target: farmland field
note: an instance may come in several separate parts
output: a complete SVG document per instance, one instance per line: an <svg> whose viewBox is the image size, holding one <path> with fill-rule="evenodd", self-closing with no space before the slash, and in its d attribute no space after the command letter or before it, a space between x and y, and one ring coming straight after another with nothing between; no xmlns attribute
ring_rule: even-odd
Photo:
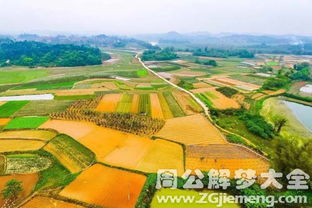
<svg viewBox="0 0 312 208"><path fill-rule="evenodd" d="M53 129L59 132L70 136L76 139L84 136L91 132L94 128L94 125L91 124L86 122L69 121L57 120L50 120L40 126L40 128Z"/></svg>
<svg viewBox="0 0 312 208"><path fill-rule="evenodd" d="M18 111L28 103L30 101L12 101L8 102L0 106L0 118L6 117L10 117L11 116Z"/></svg>
<svg viewBox="0 0 312 208"><path fill-rule="evenodd" d="M130 112L133 98L133 94L123 94L121 99L117 106L117 107L116 111L122 113L128 113Z"/></svg>
<svg viewBox="0 0 312 208"><path fill-rule="evenodd" d="M76 204L63 201L54 199L53 198L43 197L38 196L33 198L21 207L22 208L57 208L83 208L85 207Z"/></svg>
<svg viewBox="0 0 312 208"><path fill-rule="evenodd" d="M4 176L0 176L0 190L3 190L4 187L7 182L13 179L18 180L22 182L23 189L24 189L21 194L18 198L18 201L20 201L24 199L30 194L37 182L39 177L38 178L38 174L25 174L23 175L18 175ZM4 200L1 194L0 199L0 205L1 207L4 203Z"/></svg>
<svg viewBox="0 0 312 208"><path fill-rule="evenodd" d="M149 115L151 114L151 103L149 94L142 94L140 95L139 104L139 112L140 114Z"/></svg>
<svg viewBox="0 0 312 208"><path fill-rule="evenodd" d="M22 70L17 69L19 68L12 67L8 68L5 68L8 70L1 70L0 73L0 84L4 84L23 83L39 78L44 77L48 75L48 71L46 70L38 70L34 69Z"/></svg>
<svg viewBox="0 0 312 208"><path fill-rule="evenodd" d="M162 119L164 118L163 113L159 99L157 94L156 93L152 93L151 95L150 93L151 107L151 115L153 118L157 118Z"/></svg>
<svg viewBox="0 0 312 208"><path fill-rule="evenodd" d="M224 144L225 140L222 135L206 118L199 114L195 115L170 119L166 121L165 125L155 136L178 142L189 145L192 144Z"/></svg>
<svg viewBox="0 0 312 208"><path fill-rule="evenodd" d="M7 118L0 118L0 126L4 126L12 119Z"/></svg>
<svg viewBox="0 0 312 208"><path fill-rule="evenodd" d="M71 183L60 192L60 195L65 197L82 201L87 203L105 207L118 207L123 208L134 207L139 196L142 188L145 182L146 178L145 176L116 169L111 168L98 164L92 166L85 171L80 175Z"/></svg>
<svg viewBox="0 0 312 208"><path fill-rule="evenodd" d="M213 88L209 88L204 90L206 91L204 92L196 95L198 96L204 101L208 102L209 104L215 108L219 109L223 109L236 108L236 109L240 108L240 106L234 99L226 97L226 96L221 93L217 91Z"/></svg>
<svg viewBox="0 0 312 208"><path fill-rule="evenodd" d="M13 115L17 117L24 116L46 116L54 112L59 112L63 111L73 103L73 101L69 100L51 100L47 101L31 101L22 108L16 113Z"/></svg>
<svg viewBox="0 0 312 208"><path fill-rule="evenodd" d="M177 102L173 95L171 94L173 93L166 91L168 92L164 92L163 95L165 98L173 115L176 117L180 117L185 116L185 114L180 106Z"/></svg>
<svg viewBox="0 0 312 208"><path fill-rule="evenodd" d="M37 139L45 141L45 140L49 140L56 136L58 134L54 131L46 130L13 130L11 131L4 131L0 132L0 139L16 139L20 138L27 139Z"/></svg>
<svg viewBox="0 0 312 208"><path fill-rule="evenodd" d="M50 118L46 117L18 117L20 118L15 118L10 121L5 127L5 129L15 129L32 128L37 128L44 123Z"/></svg>
<svg viewBox="0 0 312 208"><path fill-rule="evenodd" d="M269 166L268 162L256 154L245 148L231 144L212 144L208 145L191 145L186 147L186 169L198 169L208 171L211 169L229 169L232 173L239 169L249 169L256 170L258 174L264 172L268 170ZM233 177L233 175L230 176Z"/></svg>
<svg viewBox="0 0 312 208"><path fill-rule="evenodd" d="M63 166L64 166L73 173L78 172L91 165L95 160L95 155L88 149L70 137L66 135L58 135L49 142L43 149L49 152L57 158Z"/></svg>
<svg viewBox="0 0 312 208"><path fill-rule="evenodd" d="M106 94L102 99L96 109L97 111L102 112L115 112L116 109L119 101L120 101L121 95L122 94Z"/></svg>
<svg viewBox="0 0 312 208"><path fill-rule="evenodd" d="M45 144L46 143L41 141L28 139L27 140L19 139L0 139L0 152L5 152L24 151L30 151L37 150L44 146Z"/></svg>

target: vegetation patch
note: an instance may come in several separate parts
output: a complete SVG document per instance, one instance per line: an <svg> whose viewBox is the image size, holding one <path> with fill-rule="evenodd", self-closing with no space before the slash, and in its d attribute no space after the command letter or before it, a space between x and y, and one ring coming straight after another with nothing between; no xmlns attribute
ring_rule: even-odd
<svg viewBox="0 0 312 208"><path fill-rule="evenodd" d="M135 73L137 73L138 77L144 77L148 75L148 71L144 69L140 70L139 70Z"/></svg>
<svg viewBox="0 0 312 208"><path fill-rule="evenodd" d="M116 111L122 113L129 113L131 109L133 97L133 94L123 94L123 95L119 103L118 103Z"/></svg>
<svg viewBox="0 0 312 208"><path fill-rule="evenodd" d="M5 117L9 117L11 116L18 111L27 104L30 102L28 101L12 101L8 102L0 106L0 117L5 118Z"/></svg>
<svg viewBox="0 0 312 208"><path fill-rule="evenodd" d="M14 68L10 68L7 70L1 70L0 73L0 84L7 84L24 83L35 79L44 77L48 75L48 71L46 70L31 69L25 70L19 70Z"/></svg>
<svg viewBox="0 0 312 208"><path fill-rule="evenodd" d="M168 91L164 92L163 91L163 96L164 96L174 117L180 117L185 116L185 114L180 106L177 102L173 95L172 96L172 92Z"/></svg>
<svg viewBox="0 0 312 208"><path fill-rule="evenodd" d="M0 155L0 175L3 175L5 173L6 167L6 157L4 155Z"/></svg>
<svg viewBox="0 0 312 208"><path fill-rule="evenodd" d="M143 115L151 115L151 103L149 94L142 94L140 95L139 104L139 113Z"/></svg>
<svg viewBox="0 0 312 208"><path fill-rule="evenodd" d="M51 165L51 162L49 158L38 156L40 155L32 154L14 154L12 155L7 155L7 160L5 174L25 174L36 173L46 169Z"/></svg>
<svg viewBox="0 0 312 208"><path fill-rule="evenodd" d="M19 118L15 118L8 123L5 127L5 129L18 129L29 128L33 128L33 129L37 128L44 123L50 118L48 117L17 117Z"/></svg>
<svg viewBox="0 0 312 208"><path fill-rule="evenodd" d="M216 90L220 92L227 97L231 98L236 94L239 92L235 89L228 87L221 87L216 89Z"/></svg>
<svg viewBox="0 0 312 208"><path fill-rule="evenodd" d="M67 100L63 99L65 100L53 100L35 101L31 101L20 110L16 113L14 115L15 117L30 116L47 116L51 113L56 112L61 112L65 110L72 104L73 104L73 101L71 100Z"/></svg>
<svg viewBox="0 0 312 208"><path fill-rule="evenodd" d="M49 142L43 149L47 151L54 155L60 162L63 165L69 170L73 173L79 172L80 171L89 166L95 161L95 157L94 153L85 147L75 140L70 137L66 135L58 135Z"/></svg>

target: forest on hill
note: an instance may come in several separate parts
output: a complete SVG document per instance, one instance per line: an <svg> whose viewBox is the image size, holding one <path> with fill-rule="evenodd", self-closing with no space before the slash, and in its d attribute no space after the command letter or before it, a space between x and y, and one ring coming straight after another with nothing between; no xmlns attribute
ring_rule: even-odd
<svg viewBox="0 0 312 208"><path fill-rule="evenodd" d="M0 41L0 66L9 66L14 65L21 66L36 67L40 66L47 67L69 67L76 66L97 65L101 64L102 60L106 60L110 59L110 54L102 53L99 48L95 48L86 46L80 46L69 44L51 44L32 41L18 41L6 40L4 41Z"/></svg>

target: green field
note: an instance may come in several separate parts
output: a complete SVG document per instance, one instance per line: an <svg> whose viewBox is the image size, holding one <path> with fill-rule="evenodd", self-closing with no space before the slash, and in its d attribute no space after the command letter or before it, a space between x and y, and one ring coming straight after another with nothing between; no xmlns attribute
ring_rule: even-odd
<svg viewBox="0 0 312 208"><path fill-rule="evenodd" d="M18 111L28 103L30 102L28 101L11 101L9 102L8 102L0 106L0 117L5 118L5 117L9 117Z"/></svg>
<svg viewBox="0 0 312 208"><path fill-rule="evenodd" d="M22 108L16 113L14 115L15 117L28 116L47 116L51 113L56 112L61 112L66 110L74 101L68 100L46 100L42 101L31 101Z"/></svg>
<svg viewBox="0 0 312 208"><path fill-rule="evenodd" d="M38 90L43 90L60 89L71 89L75 83L77 81L66 81L68 82L52 83L43 83L31 85L28 85L14 88L15 90L24 89L34 88Z"/></svg>
<svg viewBox="0 0 312 208"><path fill-rule="evenodd" d="M163 93L163 95L165 98L174 117L180 117L185 116L185 114L180 106L177 102L173 95L172 96L172 92L168 91L167 91Z"/></svg>
<svg viewBox="0 0 312 208"><path fill-rule="evenodd" d="M23 83L39 78L43 77L48 76L48 72L47 70L31 69L20 70L19 68L11 67L7 68L5 68L0 71L0 84L8 84L19 83Z"/></svg>
<svg viewBox="0 0 312 208"><path fill-rule="evenodd" d="M195 95L208 106L210 107L214 107L213 106L212 100L211 102L208 97L203 93L199 93Z"/></svg>
<svg viewBox="0 0 312 208"><path fill-rule="evenodd" d="M138 70L137 73L137 74L139 77L143 77L147 76L148 72L147 70L143 69L142 70Z"/></svg>
<svg viewBox="0 0 312 208"><path fill-rule="evenodd" d="M117 106L117 110L115 111L122 113L129 113L131 108L133 98L133 94L123 94L123 95L120 102L119 102Z"/></svg>
<svg viewBox="0 0 312 208"><path fill-rule="evenodd" d="M139 98L139 113L149 115L151 115L151 103L149 94L141 94Z"/></svg>
<svg viewBox="0 0 312 208"><path fill-rule="evenodd" d="M8 123L5 127L4 129L15 129L32 128L37 128L42 124L46 122L49 118L47 117L17 117L19 118L15 118Z"/></svg>
<svg viewBox="0 0 312 208"><path fill-rule="evenodd" d="M278 62L274 61L270 61L266 62L266 65L269 66L277 66L280 64Z"/></svg>
<svg viewBox="0 0 312 208"><path fill-rule="evenodd" d="M151 204L151 208L200 208L204 207L209 208L215 208L220 207L217 203L208 202L204 204L200 203L194 203L197 201L201 199L202 197L203 196L199 194L201 193L212 194L216 195L212 198L214 199L217 198L221 192L217 192L209 190L199 191L190 190L168 189L162 189L158 191L157 191L154 196ZM176 202L168 201L167 203L163 202L161 204L160 199L163 197L167 197L165 196L180 197L188 197L190 201L184 203L182 199L180 202L174 201ZM223 204L221 207L226 208L240 208L242 207L238 204L233 203L226 203L228 204ZM193 197L193 204L191 201Z"/></svg>
<svg viewBox="0 0 312 208"><path fill-rule="evenodd" d="M267 79L268 78L252 75L244 75L238 74L237 74L230 75L231 78L241 81L253 84L262 86L263 84Z"/></svg>

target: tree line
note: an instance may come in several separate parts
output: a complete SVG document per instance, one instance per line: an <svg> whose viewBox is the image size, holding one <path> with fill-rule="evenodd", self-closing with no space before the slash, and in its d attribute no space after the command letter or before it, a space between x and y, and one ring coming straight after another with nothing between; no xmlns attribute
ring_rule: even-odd
<svg viewBox="0 0 312 208"><path fill-rule="evenodd" d="M86 46L78 46L70 44L50 44L38 42L30 41L22 41L18 42L9 40L0 42L0 66L9 66L14 65L21 66L36 67L40 66L47 67L69 67L76 66L97 65L101 64L103 60L107 60L111 58L109 54L103 53L97 48L90 47Z"/></svg>

